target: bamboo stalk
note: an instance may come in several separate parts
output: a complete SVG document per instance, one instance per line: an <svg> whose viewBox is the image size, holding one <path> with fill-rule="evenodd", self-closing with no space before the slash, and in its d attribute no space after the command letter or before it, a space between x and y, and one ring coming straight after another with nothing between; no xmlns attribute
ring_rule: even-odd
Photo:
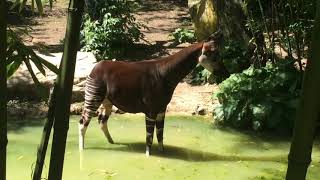
<svg viewBox="0 0 320 180"><path fill-rule="evenodd" d="M261 0L258 0L258 4L259 4L260 11L264 25L265 31L267 34L267 36L269 40L270 43L271 41L271 37L270 39L269 31L267 27L266 16L265 18L264 11L262 5Z"/></svg>
<svg viewBox="0 0 320 180"><path fill-rule="evenodd" d="M7 5L6 0L0 0L0 90L1 94L0 99L0 178L1 180L5 180L6 178L6 162L7 146L8 142L7 135L7 72L6 67L7 35Z"/></svg>
<svg viewBox="0 0 320 180"><path fill-rule="evenodd" d="M35 180L41 180L41 177L44 163L47 149L48 144L51 132L52 127L54 122L54 115L56 102L55 104L57 89L56 85L50 95L49 102L49 108L46 121L45 122L43 130L42 137L40 143L39 147L38 145L37 159L35 167L35 170L32 179Z"/></svg>
<svg viewBox="0 0 320 180"><path fill-rule="evenodd" d="M288 180L303 180L305 179L308 167L311 161L312 148L313 144L316 123L319 118L320 114L319 105L320 107L320 86L319 82L320 72L320 51L318 50L320 47L320 3L318 0L317 7L317 12L315 24L313 31L311 46L309 53L309 59L303 84L302 96L299 108L297 114L292 142L288 159L288 166L286 178Z"/></svg>
<svg viewBox="0 0 320 180"><path fill-rule="evenodd" d="M63 166L67 135L69 127L69 117L73 83L76 60L77 50L79 46L79 39L80 33L81 19L84 7L84 0L70 0L66 33L65 38L64 51L59 74L57 82L57 94L55 115L54 128L54 132L53 137L51 154L49 171L48 180L57 180L62 179Z"/></svg>

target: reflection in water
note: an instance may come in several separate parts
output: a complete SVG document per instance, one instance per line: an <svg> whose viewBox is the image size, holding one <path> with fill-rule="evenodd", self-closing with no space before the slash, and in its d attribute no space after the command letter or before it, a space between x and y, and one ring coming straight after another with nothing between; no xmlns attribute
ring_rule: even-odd
<svg viewBox="0 0 320 180"><path fill-rule="evenodd" d="M84 156L84 152L83 151L79 151L79 160L80 164L79 162L80 168L79 166L80 170L83 170L84 169L83 166L84 159L83 161Z"/></svg>

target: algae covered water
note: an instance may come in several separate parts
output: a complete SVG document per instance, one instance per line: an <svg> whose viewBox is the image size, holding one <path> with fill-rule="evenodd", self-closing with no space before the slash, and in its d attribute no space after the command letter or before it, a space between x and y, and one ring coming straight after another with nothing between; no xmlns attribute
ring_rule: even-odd
<svg viewBox="0 0 320 180"><path fill-rule="evenodd" d="M63 180L103 180L107 179L128 180L158 179L173 180L188 179L205 180L209 179L216 180L255 180L259 179L274 180L283 180L285 175L287 164L287 156L290 146L290 138L284 139L272 137L261 138L241 133L231 130L222 130L212 127L210 119L198 116L176 116L168 115L165 122L164 139L165 153L158 152L156 138L149 158L145 157L145 131L144 118L141 114L133 115L128 114L124 115L112 115L109 120L109 129L115 144L108 143L98 125L97 120L93 119L87 132L85 142L86 149L80 154L78 150L78 130L77 123L80 116L71 116L64 165ZM9 121L8 167L8 172L7 176L9 180L21 180L30 179L36 158L36 152L42 131L42 121L31 121L27 123ZM313 154L313 160L307 176L307 180L317 180L320 176L320 158L319 143L316 142ZM50 151L48 152L43 177L47 177Z"/></svg>

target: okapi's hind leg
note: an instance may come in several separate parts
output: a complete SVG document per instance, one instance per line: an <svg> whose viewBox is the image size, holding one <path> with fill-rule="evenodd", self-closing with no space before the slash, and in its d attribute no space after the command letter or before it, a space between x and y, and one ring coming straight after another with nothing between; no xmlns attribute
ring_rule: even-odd
<svg viewBox="0 0 320 180"><path fill-rule="evenodd" d="M84 109L80 120L79 123L78 128L79 126L79 149L81 152L84 148L84 142L85 136L87 129L88 126L90 122L92 117L94 116L93 112L89 111L91 110Z"/></svg>
<svg viewBox="0 0 320 180"><path fill-rule="evenodd" d="M106 98L105 98L102 104L102 106L99 111L98 119L101 129L103 132L109 143L114 144L114 142L109 132L107 123L108 121L108 119L111 114L113 104Z"/></svg>
<svg viewBox="0 0 320 180"><path fill-rule="evenodd" d="M84 141L87 128L93 116L96 116L96 112L98 108L102 102L105 96L106 91L104 87L99 85L99 83L96 83L89 75L86 80L85 95L85 100L84 107L81 118L79 122L79 149L80 151L84 149Z"/></svg>
<svg viewBox="0 0 320 180"><path fill-rule="evenodd" d="M163 152L164 151L163 142L163 136L164 126L165 112L164 112L157 114L156 123L156 131L158 143L159 149L159 151Z"/></svg>
<svg viewBox="0 0 320 180"><path fill-rule="evenodd" d="M79 149L81 152L84 148L84 141L86 132L89 124L93 116L96 116L96 110L92 110L88 109L85 105L83 112L82 113L81 119L80 119L78 127L79 127Z"/></svg>

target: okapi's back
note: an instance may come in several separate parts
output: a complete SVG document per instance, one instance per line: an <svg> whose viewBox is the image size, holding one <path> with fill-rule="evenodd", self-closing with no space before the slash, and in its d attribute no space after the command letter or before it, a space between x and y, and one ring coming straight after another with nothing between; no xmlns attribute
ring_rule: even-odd
<svg viewBox="0 0 320 180"><path fill-rule="evenodd" d="M102 77L107 75L112 76L116 76L120 75L125 76L134 76L135 74L142 73L147 73L151 71L155 68L155 63L150 62L146 61L136 62L113 61L99 61L101 62L97 63L93 69L90 74L91 77Z"/></svg>

